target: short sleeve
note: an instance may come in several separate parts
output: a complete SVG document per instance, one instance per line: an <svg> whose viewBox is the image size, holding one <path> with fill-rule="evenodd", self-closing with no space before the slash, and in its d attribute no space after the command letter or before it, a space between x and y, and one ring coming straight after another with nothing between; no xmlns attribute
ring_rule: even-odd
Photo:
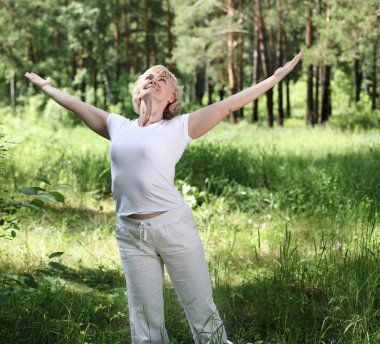
<svg viewBox="0 0 380 344"><path fill-rule="evenodd" d="M188 122L190 114L188 113L179 116L179 123L181 132L186 144L194 140L189 136L188 126Z"/></svg>
<svg viewBox="0 0 380 344"><path fill-rule="evenodd" d="M107 117L107 127L109 135L111 141L119 132L125 129L130 125L132 121L129 119L120 115L116 114L109 114Z"/></svg>

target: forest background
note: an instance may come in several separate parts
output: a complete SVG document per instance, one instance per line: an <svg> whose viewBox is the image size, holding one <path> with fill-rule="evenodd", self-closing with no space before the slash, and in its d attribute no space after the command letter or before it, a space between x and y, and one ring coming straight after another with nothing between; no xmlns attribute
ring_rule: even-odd
<svg viewBox="0 0 380 344"><path fill-rule="evenodd" d="M378 215L380 195L380 120L378 83L379 7L377 1L331 0L300 1L288 0L121 1L0 0L0 156L0 225L2 229L0 247L0 337L8 343L92 343L123 343L130 337L124 279L114 238L114 217L108 149L101 138L89 130L76 115L61 107L30 83L24 76L27 71L51 78L54 86L109 112L136 119L131 100L131 89L138 75L151 65L162 64L174 72L184 86L183 113L189 112L235 93L268 77L302 48L305 53L300 63L283 81L253 103L230 115L211 132L190 145L176 169L176 186L193 209L199 232L205 245L217 305L225 322L229 339L235 343L380 343L380 255ZM166 274L165 303L168 332L173 343L191 343L191 337L186 318Z"/></svg>

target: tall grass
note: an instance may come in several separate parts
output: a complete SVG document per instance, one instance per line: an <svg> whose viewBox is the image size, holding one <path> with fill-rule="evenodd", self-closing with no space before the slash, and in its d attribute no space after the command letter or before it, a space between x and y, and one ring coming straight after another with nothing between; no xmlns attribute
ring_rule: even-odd
<svg viewBox="0 0 380 344"><path fill-rule="evenodd" d="M329 127L310 129L300 127L267 129L242 122L234 127L223 122L210 133L190 144L177 167L177 187L192 206L198 229L204 243L214 290L214 298L225 324L230 341L238 343L380 343L380 256L379 235L380 135L378 131L345 132ZM0 277L3 299L0 310L0 336L6 343L126 343L130 337L124 279L114 237L114 205L110 196L109 143L84 127L58 128L55 132L45 123L35 123L8 117L8 139L19 143L9 149L10 159L7 170L13 189L37 183L32 179L38 174L44 174L56 184L67 184L72 191L66 193L67 201L65 206L50 206L41 213L25 209L21 213L22 230L15 240L2 242L0 246ZM185 315L166 273L165 292L165 315L168 332L172 343L192 343L192 338ZM24 283L29 274L39 284L31 288ZM50 253L65 252L57 257L49 258Z"/></svg>

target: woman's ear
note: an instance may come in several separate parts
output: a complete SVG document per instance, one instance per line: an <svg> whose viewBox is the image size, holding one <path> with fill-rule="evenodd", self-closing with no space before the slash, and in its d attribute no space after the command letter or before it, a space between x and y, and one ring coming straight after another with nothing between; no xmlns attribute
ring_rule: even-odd
<svg viewBox="0 0 380 344"><path fill-rule="evenodd" d="M171 105L175 100L175 97L174 92L169 98L168 100Z"/></svg>

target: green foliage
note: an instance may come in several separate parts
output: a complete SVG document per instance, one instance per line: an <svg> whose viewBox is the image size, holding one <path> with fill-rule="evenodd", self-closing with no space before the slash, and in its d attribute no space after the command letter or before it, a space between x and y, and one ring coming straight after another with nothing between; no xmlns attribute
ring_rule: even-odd
<svg viewBox="0 0 380 344"><path fill-rule="evenodd" d="M367 106L362 106L359 104L356 111L352 109L347 109L345 115L338 116L331 119L331 125L338 127L343 130L347 130L356 132L359 131L376 130L380 129L380 110L370 111Z"/></svg>
<svg viewBox="0 0 380 344"><path fill-rule="evenodd" d="M376 172L379 168L379 130L343 132L333 126L310 129L302 127L267 129L242 122L234 127L222 122L212 132L190 144L176 168L176 186L191 207L208 257L216 304L225 323L229 339L235 343L361 343L368 338L375 343L380 333L378 307L380 297L378 288L380 259L378 213L380 179ZM15 239L18 244L2 245L0 283L0 331L8 343L16 343L27 339L30 343L96 341L100 343L123 342L130 334L125 284L114 239L113 203L110 194L110 176L107 147L88 128L57 125L57 131L53 131L48 123L23 120L10 116L5 118L9 124L8 135L19 144L11 148L12 160L7 171L13 182L15 191L30 183L38 171L46 170L45 177L38 173L41 185L24 187L25 197L34 197L57 188L51 181L72 185L72 191L81 198L77 206L69 196L61 209L45 207L43 216L26 208L21 209L24 229ZM165 282L164 297L167 327L172 343L190 343L191 335L186 318L172 285ZM86 198L86 192L96 194L96 206Z"/></svg>

